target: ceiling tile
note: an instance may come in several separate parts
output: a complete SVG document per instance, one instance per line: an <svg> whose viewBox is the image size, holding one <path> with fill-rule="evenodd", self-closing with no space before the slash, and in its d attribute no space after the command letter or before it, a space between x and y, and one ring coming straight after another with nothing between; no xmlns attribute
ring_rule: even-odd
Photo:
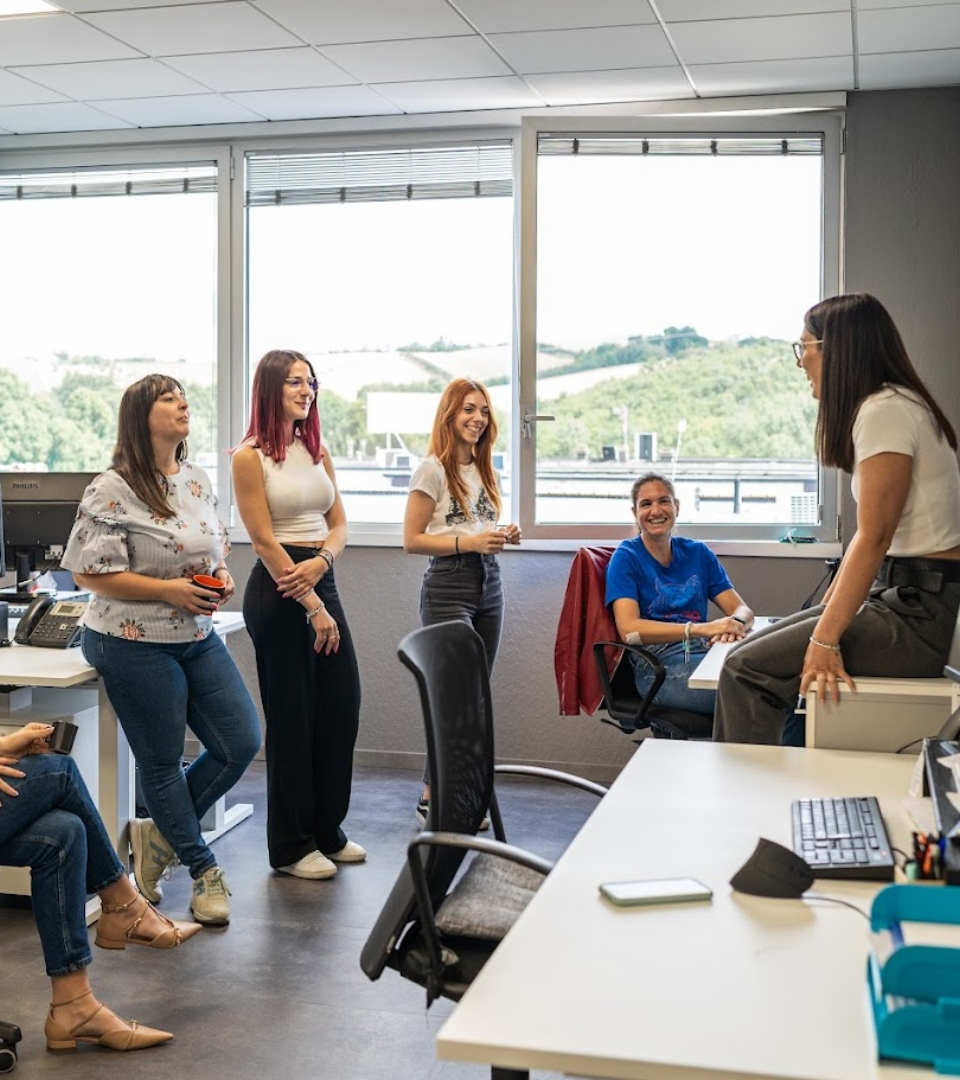
<svg viewBox="0 0 960 1080"><path fill-rule="evenodd" d="M927 6L931 5L931 0L857 0L857 9L862 10L897 7L901 8ZM933 0L943 6L960 4L960 0Z"/></svg>
<svg viewBox="0 0 960 1080"><path fill-rule="evenodd" d="M308 46L290 49L264 50L172 57L165 58L164 63L219 93L343 85L357 81Z"/></svg>
<svg viewBox="0 0 960 1080"><path fill-rule="evenodd" d="M152 7L175 6L209 3L213 0L51 0L58 7L68 11L78 13L99 12Z"/></svg>
<svg viewBox="0 0 960 1080"><path fill-rule="evenodd" d="M65 100L61 94L4 70L0 70L0 105L20 105L45 103Z"/></svg>
<svg viewBox="0 0 960 1080"><path fill-rule="evenodd" d="M261 120L265 118L217 94L203 95L96 101L97 107L131 124L140 127L171 126L192 126L200 124L243 123Z"/></svg>
<svg viewBox="0 0 960 1080"><path fill-rule="evenodd" d="M230 99L247 106L266 118L272 120L305 119L358 116L391 115L399 113L400 109L386 101L378 94L366 87L357 86L308 89L296 89L232 94Z"/></svg>
<svg viewBox="0 0 960 1080"><path fill-rule="evenodd" d="M935 6L913 7L903 10L876 10L860 12L857 17L859 54L949 49L960 47L960 5L948 4Z"/></svg>
<svg viewBox="0 0 960 1080"><path fill-rule="evenodd" d="M672 24L670 31L681 58L686 65L844 55L852 53L852 30L849 15L830 13L822 14Z"/></svg>
<svg viewBox="0 0 960 1080"><path fill-rule="evenodd" d="M137 59L54 65L42 65L10 69L76 99L98 99L177 94L195 94L203 91L205 87L152 59Z"/></svg>
<svg viewBox="0 0 960 1080"><path fill-rule="evenodd" d="M954 85L960 84L960 49L938 50L888 54L872 54L861 56L859 66L859 88L865 90Z"/></svg>
<svg viewBox="0 0 960 1080"><path fill-rule="evenodd" d="M550 106L567 106L598 103L692 98L694 94L680 67L675 65L671 67L652 67L643 69L530 75L526 80Z"/></svg>
<svg viewBox="0 0 960 1080"><path fill-rule="evenodd" d="M455 0L457 6L482 33L548 30L651 23L657 20L646 0L591 0L590 4L579 0L524 0L523 4L515 0Z"/></svg>
<svg viewBox="0 0 960 1080"><path fill-rule="evenodd" d="M474 79L444 80L377 84L377 91L405 112L418 113L453 111L468 111L511 108L542 107L544 103L523 80L514 76Z"/></svg>
<svg viewBox="0 0 960 1080"><path fill-rule="evenodd" d="M138 56L138 52L81 21L70 14L55 14L0 20L0 62L1 66L56 63L120 58Z"/></svg>
<svg viewBox="0 0 960 1080"><path fill-rule="evenodd" d="M254 0L256 6L311 44L333 44L433 37L451 37L473 33L472 29L445 0L302 0Z"/></svg>
<svg viewBox="0 0 960 1080"><path fill-rule="evenodd" d="M699 93L706 96L749 95L855 89L852 57L826 57L805 59L689 66L690 75Z"/></svg>
<svg viewBox="0 0 960 1080"><path fill-rule="evenodd" d="M301 45L299 40L245 2L224 2L85 15L91 23L152 56L177 55Z"/></svg>
<svg viewBox="0 0 960 1080"><path fill-rule="evenodd" d="M669 66L677 61L660 25L648 25L490 35L490 42L519 74L637 68L647 66Z"/></svg>
<svg viewBox="0 0 960 1080"><path fill-rule="evenodd" d="M481 38L475 36L347 45L325 46L323 53L362 82L422 81L432 79L477 77L513 74L510 70Z"/></svg>
<svg viewBox="0 0 960 1080"><path fill-rule="evenodd" d="M131 125L78 102L65 102L57 104L0 107L0 127L16 134L51 133L126 128Z"/></svg>
<svg viewBox="0 0 960 1080"><path fill-rule="evenodd" d="M851 0L658 0L658 9L666 23L698 21L835 12L850 12ZM863 7L862 0L858 0L859 6Z"/></svg>

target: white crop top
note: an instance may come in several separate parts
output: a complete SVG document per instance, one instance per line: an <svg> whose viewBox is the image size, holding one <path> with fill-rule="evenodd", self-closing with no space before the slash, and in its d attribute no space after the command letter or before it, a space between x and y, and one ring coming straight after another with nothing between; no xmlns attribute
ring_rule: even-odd
<svg viewBox="0 0 960 1080"><path fill-rule="evenodd" d="M859 463L875 455L886 452L908 455L913 459L910 486L901 517L888 551L890 556L917 557L951 549L960 544L960 467L955 453L946 438L939 438L934 420L924 402L907 388L886 386L861 402L853 428L855 467L852 482L854 499L859 495Z"/></svg>
<svg viewBox="0 0 960 1080"><path fill-rule="evenodd" d="M324 514L332 508L336 495L335 488L322 462L314 463L309 453L299 440L295 439L282 462L275 461L255 446L263 468L265 493L277 542L303 546L315 546L327 536L328 529Z"/></svg>

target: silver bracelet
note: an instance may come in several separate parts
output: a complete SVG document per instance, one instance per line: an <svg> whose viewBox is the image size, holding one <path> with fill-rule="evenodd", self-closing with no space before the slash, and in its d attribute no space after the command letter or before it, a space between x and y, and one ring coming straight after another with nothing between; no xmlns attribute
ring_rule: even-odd
<svg viewBox="0 0 960 1080"><path fill-rule="evenodd" d="M328 549L322 547L316 550L316 556L322 558L327 564L329 568L333 568L334 557Z"/></svg>
<svg viewBox="0 0 960 1080"><path fill-rule="evenodd" d="M306 622L310 623L313 617L326 610L324 602L318 599L318 606L312 610L305 613Z"/></svg>
<svg viewBox="0 0 960 1080"><path fill-rule="evenodd" d="M810 643L821 648L829 650L838 653L841 651L839 644L832 645L820 641L811 636L809 639Z"/></svg>

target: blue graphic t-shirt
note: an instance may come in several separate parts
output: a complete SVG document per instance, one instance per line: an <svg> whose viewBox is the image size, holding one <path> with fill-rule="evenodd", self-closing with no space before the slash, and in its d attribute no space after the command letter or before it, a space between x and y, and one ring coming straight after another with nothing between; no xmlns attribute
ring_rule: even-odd
<svg viewBox="0 0 960 1080"><path fill-rule="evenodd" d="M663 566L645 549L641 538L637 536L621 543L611 558L606 575L606 602L608 606L618 599L630 599L638 602L641 618L678 623L707 621L708 601L734 586L712 551L702 542L680 537L671 538L673 560L668 568Z"/></svg>

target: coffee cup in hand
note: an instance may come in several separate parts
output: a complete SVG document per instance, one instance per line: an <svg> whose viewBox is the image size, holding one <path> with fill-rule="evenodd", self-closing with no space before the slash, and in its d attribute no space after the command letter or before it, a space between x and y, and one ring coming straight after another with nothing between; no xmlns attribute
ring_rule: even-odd
<svg viewBox="0 0 960 1080"><path fill-rule="evenodd" d="M221 599L226 589L225 583L218 578L209 575L197 574L192 579L195 584L211 592L216 592Z"/></svg>
<svg viewBox="0 0 960 1080"><path fill-rule="evenodd" d="M52 723L53 731L47 738L47 744L50 751L54 753L67 755L71 753L78 730L77 725L67 720L57 720Z"/></svg>

